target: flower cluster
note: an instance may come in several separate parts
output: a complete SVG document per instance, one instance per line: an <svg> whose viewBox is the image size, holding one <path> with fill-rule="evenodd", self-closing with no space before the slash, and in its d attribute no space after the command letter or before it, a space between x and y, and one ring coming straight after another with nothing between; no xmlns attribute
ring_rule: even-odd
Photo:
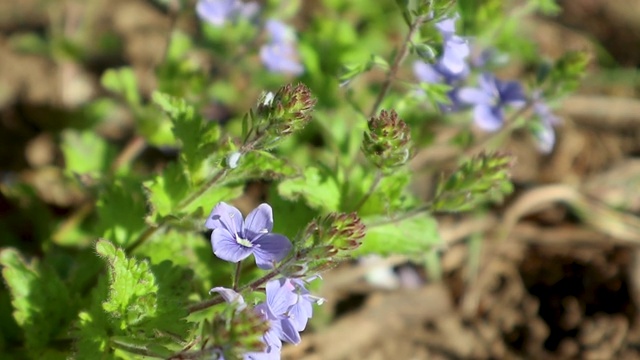
<svg viewBox="0 0 640 360"><path fill-rule="evenodd" d="M414 74L419 81L431 84L442 83L451 86L451 90L447 93L450 103L448 104L440 104L442 111L456 111L460 109L461 105L458 98L458 85L469 75L469 67L465 61L470 52L469 44L467 40L455 34L455 23L458 17L455 16L436 23L436 28L440 33L443 39L443 49L441 57L433 64L429 64L422 61L416 61L413 65Z"/></svg>
<svg viewBox="0 0 640 360"><path fill-rule="evenodd" d="M268 19L265 24L264 29L267 35L268 41L260 49L260 58L267 70L271 72L292 75L299 75L304 72L304 68L301 63L296 44L296 36L293 28L278 20L274 19ZM196 6L196 11L199 17L204 21L216 27L220 27L224 25L228 22L234 22L241 18L249 19L256 15L259 9L258 3L252 2L245 2L238 0L199 0Z"/></svg>
<svg viewBox="0 0 640 360"><path fill-rule="evenodd" d="M266 204L261 204L244 219L238 209L221 201L213 209L205 223L206 227L213 230L211 237L214 254L224 260L236 263L253 254L258 268L271 270L288 255L292 247L291 242L283 235L272 233L273 225L272 208ZM314 296L307 290L305 282L299 278L280 277L269 281L265 285L266 301L255 306L253 310L269 327L261 339L265 349L261 352L248 352L242 355L245 360L270 359L279 359L283 341L297 345L301 340L299 332L304 330L313 313L312 303L320 304L323 300ZM247 306L242 296L234 290L221 287L216 287L210 290L217 293L227 302L235 305L237 312L244 310Z"/></svg>
<svg viewBox="0 0 640 360"><path fill-rule="evenodd" d="M528 102L539 121L532 127L541 151L548 152L552 149L555 139L553 127L558 121L540 95L539 91L533 94L532 99L528 99L521 84L515 81L502 81L489 72L483 72L478 79L477 87L463 86L469 76L471 68L484 68L490 61L493 51L486 50L481 52L479 57L469 59L470 49L468 41L463 37L456 35L455 23L459 16L455 15L439 21L435 25L443 40L441 56L432 64L420 60L413 63L413 72L419 82L431 84L445 84L451 88L447 93L449 103L442 103L438 104L441 110L445 112L455 112L473 108L473 123L480 129L491 132L499 130L505 123L505 113L508 108L520 109Z"/></svg>

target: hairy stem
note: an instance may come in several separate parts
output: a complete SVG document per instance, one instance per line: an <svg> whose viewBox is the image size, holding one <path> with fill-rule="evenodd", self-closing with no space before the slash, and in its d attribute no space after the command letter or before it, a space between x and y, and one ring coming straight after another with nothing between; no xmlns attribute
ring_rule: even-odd
<svg viewBox="0 0 640 360"><path fill-rule="evenodd" d="M375 101L370 112L370 117L374 117L382 102L388 93L392 84L403 61L405 60L409 53L409 45L415 34L420 28L429 18L428 13L417 17L411 25L398 53L395 57L394 61L387 74L387 76Z"/></svg>
<svg viewBox="0 0 640 360"><path fill-rule="evenodd" d="M216 295L214 298L194 304L189 306L187 310L189 314L196 312L201 311L216 305L225 302L221 295ZM241 293L244 291L249 290L254 291L279 274L278 269L273 269L269 273L247 285L244 286L237 291Z"/></svg>

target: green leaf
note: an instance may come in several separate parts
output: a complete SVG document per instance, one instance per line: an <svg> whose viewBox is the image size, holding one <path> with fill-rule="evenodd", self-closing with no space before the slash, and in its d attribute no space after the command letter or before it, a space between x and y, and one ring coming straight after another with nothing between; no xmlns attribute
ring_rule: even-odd
<svg viewBox="0 0 640 360"><path fill-rule="evenodd" d="M194 184L198 184L202 182L212 170L215 157L213 157L219 141L220 133L218 125L213 122L205 122L192 106L188 105L185 100L173 97L156 91L153 94L153 100L171 118L173 126L172 130L175 137L181 145L180 161L190 181Z"/></svg>
<svg viewBox="0 0 640 360"><path fill-rule="evenodd" d="M308 167L305 171L303 176L283 181L278 186L278 191L281 196L290 200L295 200L302 198L311 208L320 209L327 212L338 211L340 207L341 196L339 186L334 177L331 176L329 168Z"/></svg>
<svg viewBox="0 0 640 360"><path fill-rule="evenodd" d="M80 131L69 129L62 132L62 142L61 147L65 162L65 166L68 171L79 174L105 172L109 168L116 153L114 148L107 143L106 140L99 136L93 131Z"/></svg>
<svg viewBox="0 0 640 360"><path fill-rule="evenodd" d="M243 184L222 185L209 187L196 197L189 197L195 193L179 166L175 163L169 165L162 174L155 177L154 179L144 182L144 187L147 194L147 199L151 210L146 219L149 223L157 224L167 217L172 217L176 219L181 219L186 216L200 216L220 201L234 199L242 194Z"/></svg>
<svg viewBox="0 0 640 360"><path fill-rule="evenodd" d="M2 274L10 291L14 310L13 315L18 325L23 328L27 350L36 358L51 358L60 357L45 349L52 340L64 335L68 325L73 316L75 308L74 304L65 285L54 270L34 262L30 264L25 261L16 249L8 248L0 251L0 264L3 268Z"/></svg>
<svg viewBox="0 0 640 360"><path fill-rule="evenodd" d="M134 71L129 67L123 67L119 69L109 69L102 75L101 84L107 89L121 96L131 105L138 105L141 101L137 87L137 82Z"/></svg>
<svg viewBox="0 0 640 360"><path fill-rule="evenodd" d="M187 313L186 308L190 287L192 272L173 265L169 260L152 266L147 260L128 259L123 250L117 248L107 240L101 240L96 243L96 252L107 261L109 268L109 292L108 299L102 303L102 308L107 314L112 341L126 339L125 343L136 348L159 350L164 353L166 345L178 350L184 338L192 327L186 320Z"/></svg>
<svg viewBox="0 0 640 360"><path fill-rule="evenodd" d="M437 228L437 222L433 218L426 214L418 214L410 217L402 218L395 219L387 217L371 217L363 218L367 231L366 235L362 241L362 245L356 250L354 255L377 254L383 255L398 254L413 256L420 256L442 243Z"/></svg>
<svg viewBox="0 0 640 360"><path fill-rule="evenodd" d="M97 204L97 211L99 219L97 227L102 233L102 236L111 240L121 246L125 246L135 239L147 226L144 221L146 213L146 207L142 190L138 183L132 180L121 179L104 189L100 195Z"/></svg>
<svg viewBox="0 0 640 360"><path fill-rule="evenodd" d="M133 259L127 259L125 253L106 240L99 240L96 244L96 252L106 260L109 266L109 299L103 303L104 310L117 320L121 329L139 322L146 318L156 314L158 285L147 261L137 261Z"/></svg>
<svg viewBox="0 0 640 360"><path fill-rule="evenodd" d="M245 182L249 180L262 179L279 179L297 174L297 170L286 161L277 157L271 153L266 151L251 151L240 156L238 163L236 168L232 170L228 177L227 182Z"/></svg>

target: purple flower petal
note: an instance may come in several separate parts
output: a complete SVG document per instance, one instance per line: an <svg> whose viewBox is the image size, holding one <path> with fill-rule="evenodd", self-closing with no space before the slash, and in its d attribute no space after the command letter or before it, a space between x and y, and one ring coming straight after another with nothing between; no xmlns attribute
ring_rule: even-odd
<svg viewBox="0 0 640 360"><path fill-rule="evenodd" d="M422 82L433 83L437 83L441 81L443 77L436 70L433 66L422 61L416 61L413 65L413 70L414 74L418 80L418 81Z"/></svg>
<svg viewBox="0 0 640 360"><path fill-rule="evenodd" d="M489 105L493 102L493 98L488 94L480 89L474 88L466 87L460 89L457 94L458 99L463 102L468 104L475 105Z"/></svg>
<svg viewBox="0 0 640 360"><path fill-rule="evenodd" d="M311 318L313 313L313 308L312 303L302 296L299 296L297 303L291 308L289 312L291 321L292 321L297 331L303 331L305 328L309 318Z"/></svg>
<svg viewBox="0 0 640 360"><path fill-rule="evenodd" d="M234 237L225 228L216 228L211 235L211 241L213 248L214 254L221 259L230 262L236 263L248 257L252 252L254 248L244 246L238 243Z"/></svg>
<svg viewBox="0 0 640 360"><path fill-rule="evenodd" d="M286 315L290 307L294 305L297 300L297 296L294 292L295 288L290 282L283 282L280 280L271 280L266 285L266 302L268 309L268 314L270 319L279 318L284 315Z"/></svg>
<svg viewBox="0 0 640 360"><path fill-rule="evenodd" d="M264 203L260 205L249 214L245 220L245 231L250 232L254 234L265 234L271 232L273 228L273 221L272 208L267 204Z"/></svg>
<svg viewBox="0 0 640 360"><path fill-rule="evenodd" d="M280 321L282 328L281 334L281 339L290 343L295 344L299 344L301 340L299 333L296 329L293 323L290 319L286 318Z"/></svg>
<svg viewBox="0 0 640 360"><path fill-rule="evenodd" d="M450 71L455 74L465 71L467 67L465 59L470 53L468 42L464 39L457 36L453 36L445 42L443 54L441 60L442 65Z"/></svg>
<svg viewBox="0 0 640 360"><path fill-rule="evenodd" d="M210 293L215 292L221 295L227 303L234 303L234 302L238 304L237 310L240 311L246 308L246 304L242 296L234 290L222 287L215 287L210 290L209 294Z"/></svg>
<svg viewBox="0 0 640 360"><path fill-rule="evenodd" d="M285 258L292 248L292 244L285 236L280 234L268 233L252 241L253 246L253 251L256 261L257 266L262 269L268 270L273 268L273 263L278 262Z"/></svg>
<svg viewBox="0 0 640 360"><path fill-rule="evenodd" d="M503 115L502 111L500 107L494 107L482 104L474 106L474 121L477 126L486 131L496 131L502 126L503 122Z"/></svg>
<svg viewBox="0 0 640 360"><path fill-rule="evenodd" d="M267 69L272 72L288 74L294 75L298 75L304 72L303 66L299 63L297 50L292 43L285 42L283 43L272 43L263 45L260 50L260 58Z"/></svg>
<svg viewBox="0 0 640 360"><path fill-rule="evenodd" d="M552 126L548 123L543 121L542 128L535 134L538 141L538 147L543 153L547 154L551 152L555 143L555 132Z"/></svg>
<svg viewBox="0 0 640 360"><path fill-rule="evenodd" d="M196 12L201 19L215 26L222 26L228 19L234 11L236 0L199 0L196 6Z"/></svg>
<svg viewBox="0 0 640 360"><path fill-rule="evenodd" d="M238 209L224 202L221 202L213 208L205 223L205 227L212 229L222 228L227 230L227 232L233 235L235 234L242 233L243 227L243 219L242 215Z"/></svg>
<svg viewBox="0 0 640 360"><path fill-rule="evenodd" d="M280 21L273 19L268 19L265 25L265 28L271 38L272 41L277 43L290 42L295 40L295 34L291 27Z"/></svg>
<svg viewBox="0 0 640 360"><path fill-rule="evenodd" d="M457 14L451 18L447 18L436 23L435 26L436 28L445 38L451 36L455 34L455 23L458 18Z"/></svg>
<svg viewBox="0 0 640 360"><path fill-rule="evenodd" d="M496 83L498 90L499 96L502 102L502 103L516 106L518 105L522 105L527 101L520 83L514 81L504 82L498 80Z"/></svg>

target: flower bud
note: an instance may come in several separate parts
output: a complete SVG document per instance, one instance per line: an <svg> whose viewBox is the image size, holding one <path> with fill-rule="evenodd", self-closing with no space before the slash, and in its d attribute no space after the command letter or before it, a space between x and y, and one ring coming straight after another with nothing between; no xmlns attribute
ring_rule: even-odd
<svg viewBox="0 0 640 360"><path fill-rule="evenodd" d="M500 201L504 196L512 191L512 185L510 181L510 170L513 165L513 157L505 154L481 154L466 161L452 174L446 180L439 182L432 208L437 211L465 211L478 207L483 203Z"/></svg>
<svg viewBox="0 0 640 360"><path fill-rule="evenodd" d="M258 116L266 119L266 131L275 137L281 137L291 134L304 128L311 119L311 113L316 102L307 86L299 84L294 87L290 84L281 87L275 94L268 93L263 96L258 106L257 111Z"/></svg>
<svg viewBox="0 0 640 360"><path fill-rule="evenodd" d="M351 251L359 247L362 239L365 235L365 226L356 213L332 213L324 217L313 220L307 227L301 241L297 243L294 260L288 264L288 268L284 272L298 277L307 274L314 274L328 269L334 266L339 262L349 257Z"/></svg>
<svg viewBox="0 0 640 360"><path fill-rule="evenodd" d="M368 131L364 133L362 149L365 154L370 161L382 170L388 170L405 164L409 158L410 130L404 121L398 118L397 114L393 109L389 112L382 110L378 117L372 117L368 122Z"/></svg>

